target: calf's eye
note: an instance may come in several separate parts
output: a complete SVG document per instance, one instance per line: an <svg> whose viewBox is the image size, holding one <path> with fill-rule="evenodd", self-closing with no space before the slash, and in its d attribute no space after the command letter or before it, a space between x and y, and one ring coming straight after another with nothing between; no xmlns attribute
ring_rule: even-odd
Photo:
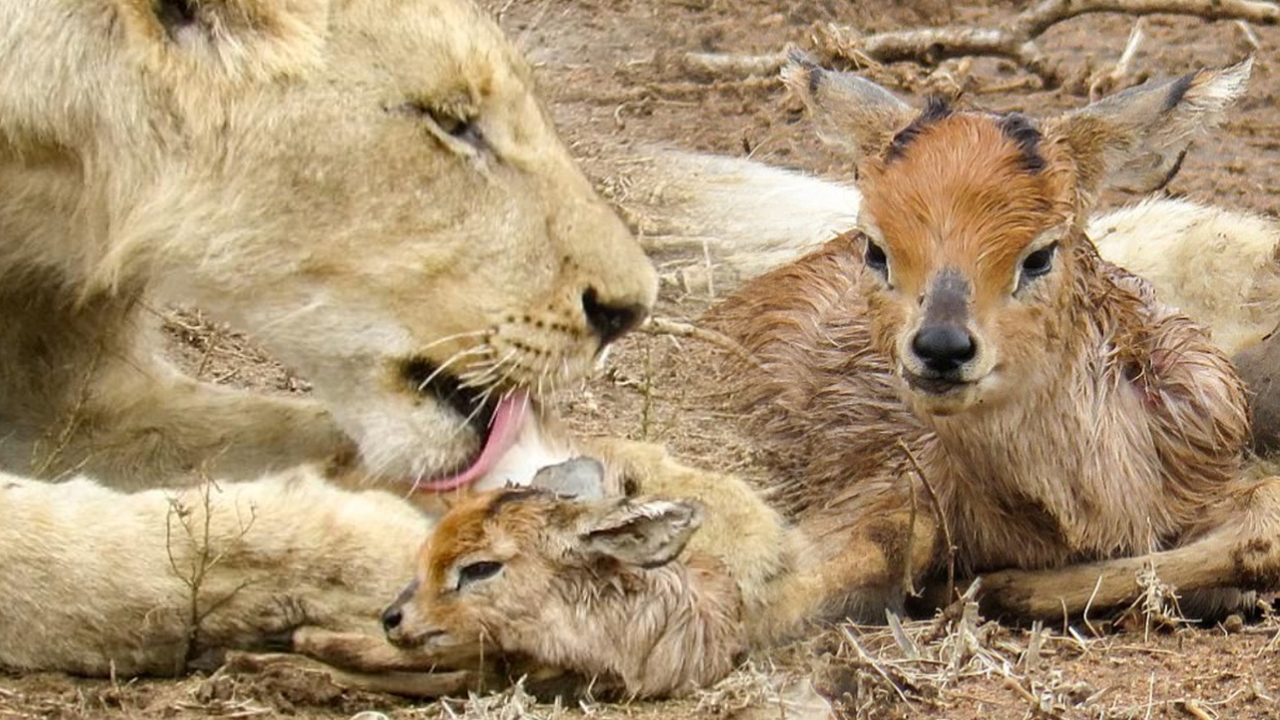
<svg viewBox="0 0 1280 720"><path fill-rule="evenodd" d="M458 589L460 590L466 586L495 576L503 569L503 563L494 561L480 561L463 566L459 571L458 580Z"/></svg>
<svg viewBox="0 0 1280 720"><path fill-rule="evenodd" d="M864 259L867 266L872 269L882 274L886 273L888 264L886 252L881 247L869 238L865 238L865 242L866 246Z"/></svg>
<svg viewBox="0 0 1280 720"><path fill-rule="evenodd" d="M1054 243L1041 249L1031 253L1023 260L1021 274L1024 279L1036 278L1047 274L1052 268L1054 258L1058 244Z"/></svg>

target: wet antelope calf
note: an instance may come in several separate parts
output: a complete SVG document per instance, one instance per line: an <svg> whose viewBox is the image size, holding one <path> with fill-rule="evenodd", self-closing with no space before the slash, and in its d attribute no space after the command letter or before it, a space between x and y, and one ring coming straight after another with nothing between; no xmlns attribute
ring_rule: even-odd
<svg viewBox="0 0 1280 720"><path fill-rule="evenodd" d="M388 637L398 647L429 653L446 653L458 647L483 648L527 666L560 669L588 678L596 688L620 687L628 694L647 697L677 695L720 679L734 667L747 645L741 623L742 594L736 582L714 556L684 550L687 542L703 521L700 504L685 500L615 498L573 502L541 488L514 488L475 495L454 507L426 543L420 556L417 578L382 617Z"/></svg>
<svg viewBox="0 0 1280 720"><path fill-rule="evenodd" d="M1168 179L1193 136L1213 123L1246 86L1250 63L1137 87L1079 110L1048 119L962 110L933 100L920 112L873 83L797 60L785 71L789 87L804 99L824 135L858 155L863 198L858 227L815 252L746 284L708 316L711 323L746 346L753 362L729 361L750 432L771 454L800 528L823 552L814 568L799 572L800 599L791 612L879 620L921 586L938 585L948 575L984 575L987 609L1003 616L1052 618L1129 601L1139 592L1138 571L1147 566L1183 593L1183 609L1192 616L1239 605L1243 591L1280 585L1280 491L1276 482L1239 479L1249 431L1243 387L1227 359L1197 324L1157 300L1146 281L1100 259L1084 224L1102 187L1156 188Z"/></svg>

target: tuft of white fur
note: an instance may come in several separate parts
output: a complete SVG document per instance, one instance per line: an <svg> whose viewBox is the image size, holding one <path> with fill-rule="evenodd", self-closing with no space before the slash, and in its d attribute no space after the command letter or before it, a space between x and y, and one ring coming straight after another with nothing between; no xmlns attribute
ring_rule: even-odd
<svg viewBox="0 0 1280 720"><path fill-rule="evenodd" d="M1203 206L1183 200L1149 199L1093 218L1088 222L1087 231L1105 259L1152 281L1161 300L1211 327L1214 341L1231 355L1257 342L1280 322L1280 266L1275 255L1280 239L1280 225L1274 220L1250 213Z"/></svg>
<svg viewBox="0 0 1280 720"><path fill-rule="evenodd" d="M643 247L662 271L679 270L692 285L711 279L728 287L769 270L826 241L855 225L862 197L857 188L746 159L662 149L649 149L644 154L620 162L616 174L604 183L603 193L618 205L639 236Z"/></svg>

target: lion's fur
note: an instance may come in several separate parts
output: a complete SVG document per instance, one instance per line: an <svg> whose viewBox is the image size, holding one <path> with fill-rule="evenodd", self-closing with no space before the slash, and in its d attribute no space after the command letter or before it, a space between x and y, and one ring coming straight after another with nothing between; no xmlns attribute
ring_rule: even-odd
<svg viewBox="0 0 1280 720"><path fill-rule="evenodd" d="M1151 199L1092 218L1086 230L1104 258L1154 282L1161 298L1182 312L1212 327L1213 341L1232 355L1254 345L1280 322L1280 260L1280 225L1273 219L1249 212L1200 205L1181 199Z"/></svg>
<svg viewBox="0 0 1280 720"><path fill-rule="evenodd" d="M56 670L96 676L177 673L205 652L233 648L260 648L274 636L287 645L287 631L307 624L349 631L376 631L374 620L412 564L418 540L429 531L430 521L396 495L378 490L346 492L305 467L256 482L200 485L175 492L156 489L126 494L79 476L59 485L0 474L0 551L4 606L0 619L6 641L0 649L0 664L13 670Z"/></svg>
<svg viewBox="0 0 1280 720"><path fill-rule="evenodd" d="M7 6L0 57L0 298L5 319L0 361L3 468L51 477L74 470L132 487L167 481L201 462L240 476L334 453L343 433L356 443L368 471L394 478L427 477L458 466L475 452L478 439L451 411L416 393L396 375L401 362L418 357L493 381L544 389L585 372L599 346L582 308L589 290L607 307L644 308L655 298L656 278L622 223L594 194L557 137L533 93L531 74L488 19L467 2L198 2L189 18L159 17L154 3L135 0ZM175 300L197 304L214 317L259 337L269 351L313 382L328 418L316 403L227 394L177 377L159 357L144 308ZM455 139L444 128L474 120L474 133ZM77 48L76 59L49 48Z"/></svg>
<svg viewBox="0 0 1280 720"><path fill-rule="evenodd" d="M617 205L664 277L674 276L685 289L700 292L726 291L757 275L795 258L800 249L814 247L855 224L862 196L856 188L744 158L711 155L650 146L632 155L606 160L606 176L602 183L604 195Z"/></svg>

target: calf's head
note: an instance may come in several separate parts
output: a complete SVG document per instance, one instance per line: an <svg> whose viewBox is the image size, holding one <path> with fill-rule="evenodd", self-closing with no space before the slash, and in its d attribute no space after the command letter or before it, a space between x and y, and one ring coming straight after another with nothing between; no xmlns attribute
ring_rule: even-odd
<svg viewBox="0 0 1280 720"><path fill-rule="evenodd" d="M912 408L926 415L947 415L1000 405L1029 385L1042 386L1055 373L1066 372L1065 357L1082 338L1077 326L1090 311L1089 279L1099 260L1082 226L1099 190L1108 185L1146 191L1163 185L1176 171L1192 137L1221 117L1223 109L1243 92L1250 70L1250 60L1220 71L1199 71L1171 81L1143 85L1058 117L1035 120L1017 113L1004 114L958 110L937 99L918 112L882 88L856 76L828 72L798 57L783 73L789 87L805 101L825 138L845 145L858 155L863 203L859 223L874 341L891 359Z"/></svg>
<svg viewBox="0 0 1280 720"><path fill-rule="evenodd" d="M422 549L416 578L384 613L383 624L391 643L404 647L442 648L482 644L506 653L518 653L547 663L572 665L573 658L594 653L586 646L603 641L586 630L594 624L628 621L625 616L609 613L617 601L645 591L646 584L635 579L646 570L662 566L676 558L701 523L702 508L689 501L618 499L571 501L540 488L513 488L477 494L460 502L446 515Z"/></svg>

